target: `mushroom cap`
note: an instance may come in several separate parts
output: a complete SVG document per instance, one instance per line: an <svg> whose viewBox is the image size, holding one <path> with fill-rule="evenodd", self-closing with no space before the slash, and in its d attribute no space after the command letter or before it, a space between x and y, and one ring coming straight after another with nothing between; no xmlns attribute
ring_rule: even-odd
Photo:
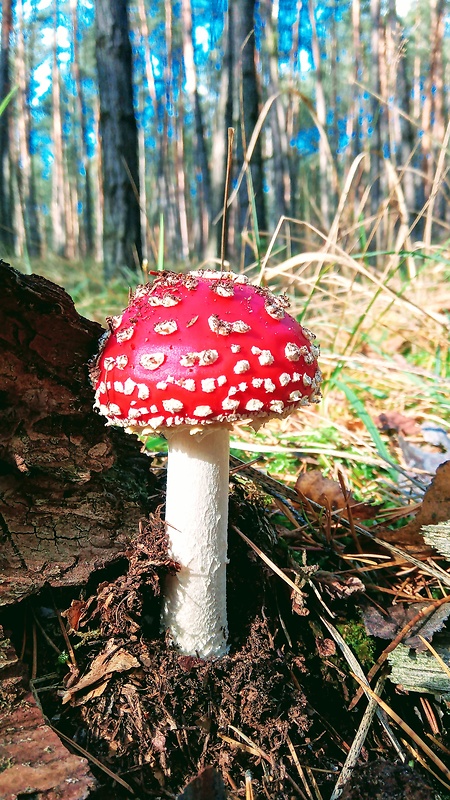
<svg viewBox="0 0 450 800"><path fill-rule="evenodd" d="M322 378L317 362L319 348L314 343L315 336L285 312L289 302L284 295L276 296L266 289L249 284L245 276L227 272L201 271L179 274L165 271L158 273L152 283L138 286L123 314L108 319L110 329L101 340L99 354L91 365L91 378L95 388L95 406L110 424L126 427L143 434L183 425L195 428L213 424L231 424L239 420L259 424L269 418L288 414L300 406L320 401L319 386Z"/></svg>

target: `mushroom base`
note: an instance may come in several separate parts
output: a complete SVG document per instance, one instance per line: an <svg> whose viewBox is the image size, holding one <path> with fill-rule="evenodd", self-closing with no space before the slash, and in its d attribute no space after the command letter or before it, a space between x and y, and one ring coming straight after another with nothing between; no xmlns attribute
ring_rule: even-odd
<svg viewBox="0 0 450 800"><path fill-rule="evenodd" d="M229 430L215 427L201 437L193 436L186 430L166 432L169 447L167 477L166 519L170 555L180 566L179 571L166 579L162 620L163 626L169 630L172 640L182 653L203 658L225 655L227 644L226 580L229 473Z"/></svg>

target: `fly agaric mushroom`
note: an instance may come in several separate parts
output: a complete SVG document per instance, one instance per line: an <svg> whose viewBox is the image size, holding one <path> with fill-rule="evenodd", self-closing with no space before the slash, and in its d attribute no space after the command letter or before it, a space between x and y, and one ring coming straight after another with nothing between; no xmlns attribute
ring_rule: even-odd
<svg viewBox="0 0 450 800"><path fill-rule="evenodd" d="M182 653L203 657L224 655L227 645L226 581L229 468L229 432L235 422L246 422L256 428L270 418L285 416L301 406L320 400L321 374L316 360L320 349L314 344L315 336L286 313L289 302L285 296L276 296L266 289L250 285L244 276L227 272L199 271L186 274L159 272L151 284L138 285L124 314L109 319L110 332L105 334L90 375L95 386L95 406L111 425L121 426L144 440L159 431L168 439L166 521L171 555L180 570L166 581L162 621Z"/></svg>

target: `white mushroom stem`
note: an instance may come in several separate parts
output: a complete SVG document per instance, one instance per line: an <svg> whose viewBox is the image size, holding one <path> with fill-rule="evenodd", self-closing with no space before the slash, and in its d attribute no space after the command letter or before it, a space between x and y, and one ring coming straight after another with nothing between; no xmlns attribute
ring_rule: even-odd
<svg viewBox="0 0 450 800"><path fill-rule="evenodd" d="M201 434L191 435L187 429L167 433L169 449L168 453L166 517L170 556L182 567L176 574L167 578L164 594L163 624L182 653L201 657L220 656L226 652L227 638L226 583L229 469L229 432L227 428L213 427Z"/></svg>

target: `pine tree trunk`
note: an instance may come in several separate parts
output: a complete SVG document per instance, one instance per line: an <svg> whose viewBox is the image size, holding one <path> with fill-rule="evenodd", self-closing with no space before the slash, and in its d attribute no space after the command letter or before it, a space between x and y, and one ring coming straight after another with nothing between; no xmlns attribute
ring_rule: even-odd
<svg viewBox="0 0 450 800"><path fill-rule="evenodd" d="M371 208L374 215L378 214L381 196L380 187L380 177L382 154L382 145L380 115L381 111L379 98L381 93L379 53L380 55L380 40L381 18L380 0L370 0L371 24L371 56L372 90L373 94L371 103L372 125L373 130L370 142L370 169L371 191Z"/></svg>
<svg viewBox="0 0 450 800"><path fill-rule="evenodd" d="M270 127L272 136L273 150L274 213L276 224L281 217L289 214L289 207L291 192L291 184L288 157L288 150L286 113L282 95L279 95L270 113ZM278 49L274 27L275 20L272 16L273 7L271 2L266 0L264 7L264 17L266 34L265 38L268 57L268 92L271 97L280 93L278 74Z"/></svg>
<svg viewBox="0 0 450 800"><path fill-rule="evenodd" d="M405 170L402 182L408 215L407 224L412 217L415 207L414 174L408 165L414 148L414 133L409 120L412 116L411 102L412 88L406 57L407 41L397 15L396 4L395 0L389 0L386 36L387 40L387 72L389 80L388 89L388 96L394 96L395 102L388 105L389 123L389 128L391 132L391 158L398 167Z"/></svg>
<svg viewBox="0 0 450 800"><path fill-rule="evenodd" d="M206 247L209 237L209 225L213 214L212 201L211 180L204 120L197 83L197 76L194 53L191 0L182 0L182 18L183 56L186 78L186 89L190 97L194 112L195 126L195 141L194 156L198 190L200 198L199 207L199 214L200 246L198 254L201 258L206 256Z"/></svg>
<svg viewBox="0 0 450 800"><path fill-rule="evenodd" d="M24 39L23 5L22 0L16 0L17 27L16 32L16 54L15 63L16 83L18 88L15 105L16 109L18 146L20 157L20 169L18 173L18 185L23 213L25 232L25 243L28 256L37 257L41 254L41 241L37 211L36 200L35 179L30 150L30 132L29 85L30 65L27 61ZM30 40L29 54L33 54L34 34ZM29 25L33 25L34 32L34 21L29 21Z"/></svg>
<svg viewBox="0 0 450 800"><path fill-rule="evenodd" d="M361 9L360 0L353 0L352 7L352 18L353 66L353 78L355 82L354 90L355 94L351 114L348 116L351 122L351 126L348 130L349 137L352 142L351 152L353 159L357 157L363 148L362 144L361 127L360 122L361 90L357 83L361 83L363 78L362 71L362 55L361 32Z"/></svg>
<svg viewBox="0 0 450 800"><path fill-rule="evenodd" d="M181 250L179 254L184 262L189 262L190 249L191 243L189 237L189 230L187 206L186 198L187 194L187 190L185 172L186 168L184 150L184 110L181 103L176 117L175 132L175 158L176 176L177 204L179 215ZM182 77L180 74L180 84L179 89L180 97L182 94Z"/></svg>
<svg viewBox="0 0 450 800"><path fill-rule="evenodd" d="M232 6L226 16L223 37L223 55L217 112L215 116L211 152L211 163L214 167L211 171L211 188L213 219L220 213L223 207L227 153L227 142L228 130L234 126L233 112L234 80L232 39L234 34ZM209 258L221 257L222 219L218 224L210 228L209 240L207 246L207 254ZM234 260L235 256L233 239L230 234L230 229L228 225L225 234L225 257Z"/></svg>
<svg viewBox="0 0 450 800"><path fill-rule="evenodd" d="M10 111L7 105L0 116L0 241L3 252L12 252L14 241L13 225L12 221L11 184L9 152L9 131ZM0 103L6 99L11 89L10 70L10 40L12 28L12 0L2 0L1 37L0 66Z"/></svg>
<svg viewBox="0 0 450 800"><path fill-rule="evenodd" d="M140 226L138 152L137 127L133 104L132 61L127 4L126 0L99 0L96 4L96 53L100 106L100 131L102 147L104 209L103 214L103 246L105 279L109 279L127 269L138 270L142 257Z"/></svg>
<svg viewBox="0 0 450 800"><path fill-rule="evenodd" d="M51 210L52 236L53 251L58 255L63 257L67 256L67 238L66 215L67 211L64 160L64 154L60 89L60 77L58 61L57 28L58 28L59 0L55 0L55 6L53 38L52 85L52 131L53 153L52 188Z"/></svg>
<svg viewBox="0 0 450 800"><path fill-rule="evenodd" d="M96 225L95 232L95 259L97 263L104 263L103 248L103 223L104 211L103 184L102 175L103 171L102 164L102 150L100 138L100 132L99 119L100 113L98 99L96 98L94 102L94 124L96 148L95 157L94 180L94 190L95 212Z"/></svg>
<svg viewBox="0 0 450 800"><path fill-rule="evenodd" d="M260 106L260 94L255 63L255 43L254 28L255 0L231 0L228 12L233 14L234 35L232 39L233 55L236 74L235 114L238 121L237 154L237 165L239 169L243 165L249 143L259 116ZM251 158L251 180L258 226L259 230L267 230L264 190L264 172L261 137L259 136ZM251 219L250 200L248 188L248 181L244 179L239 190L239 232L247 227ZM247 253L247 260L251 253Z"/></svg>
<svg viewBox="0 0 450 800"><path fill-rule="evenodd" d="M87 126L83 86L81 76L78 25L78 0L71 0L71 6L73 41L73 58L72 67L76 90L76 98L78 119L80 128L79 144L81 161L84 173L83 212L83 240L85 244L83 255L92 255L94 248L93 209L90 162L87 149Z"/></svg>
<svg viewBox="0 0 450 800"><path fill-rule="evenodd" d="M142 90L143 97L141 98L142 110L145 104L145 88L147 89L153 108L153 126L152 131L156 144L156 151L159 152L160 146L160 136L158 123L160 108L157 97L150 49L151 35L149 30L145 0L138 0L138 19L135 24L136 35L140 35L141 45L144 51L145 67L145 76L146 88L143 81ZM141 212L141 233L143 240L143 256L148 259L152 251L156 262L157 258L157 247L153 230L154 228L150 203L152 196L152 188L147 192L147 178L145 140L145 130L138 130L139 143L140 184ZM159 181L157 175L155 180L150 174L149 179L150 186L155 188L153 202L153 207L159 213L162 209L161 200L159 194Z"/></svg>
<svg viewBox="0 0 450 800"><path fill-rule="evenodd" d="M328 229L330 221L330 208L329 201L330 187L328 178L329 168L329 153L326 135L326 103L321 65L322 61L315 17L315 7L314 0L310 0L309 5L309 11L312 35L311 42L315 73L316 112L317 120L320 126L319 133L319 206L322 218L321 221L324 231Z"/></svg>

